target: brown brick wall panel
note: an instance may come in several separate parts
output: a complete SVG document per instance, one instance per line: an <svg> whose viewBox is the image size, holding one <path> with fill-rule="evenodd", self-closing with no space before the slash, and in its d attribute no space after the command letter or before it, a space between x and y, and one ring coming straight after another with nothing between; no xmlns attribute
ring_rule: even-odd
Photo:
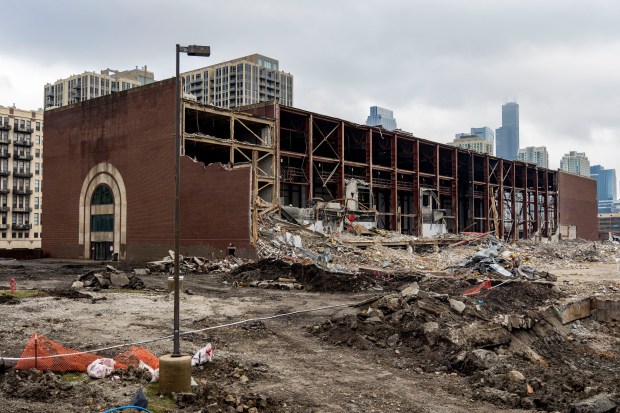
<svg viewBox="0 0 620 413"><path fill-rule="evenodd" d="M598 240L598 226L596 192L596 182L594 179L563 172L558 172L559 221L560 225L575 225L578 238L589 240Z"/></svg>
<svg viewBox="0 0 620 413"><path fill-rule="evenodd" d="M78 215L79 199L83 181L92 167L101 162L108 162L118 169L122 176L127 190L127 243L149 243L174 245L174 160L174 116L175 112L174 79L84 102L79 104L47 112L45 118L44 162L46 174L44 185L45 199L43 249L52 256L65 256L73 250L66 248L58 249L57 245L78 245Z"/></svg>
<svg viewBox="0 0 620 413"><path fill-rule="evenodd" d="M237 255L254 255L251 242L251 170L248 166L230 170L217 163L206 166L183 156L181 166L181 237L183 246L209 246L219 250L221 254L226 254L228 245L232 243L237 249Z"/></svg>
<svg viewBox="0 0 620 413"><path fill-rule="evenodd" d="M54 257L77 257L82 254L78 244L80 194L83 182L91 168L102 162L108 162L118 169L123 178L127 192L127 260L161 259L174 245L175 159L174 123L175 105L174 93L175 87L174 78L147 86L83 102L79 104L50 111L45 114L44 162L46 174L44 186L44 232L42 242L44 252ZM250 168L227 170L218 164L207 167L182 157L181 236L182 253L184 248L205 256L225 254L229 243L235 244L238 255L252 256L254 252L250 242Z"/></svg>

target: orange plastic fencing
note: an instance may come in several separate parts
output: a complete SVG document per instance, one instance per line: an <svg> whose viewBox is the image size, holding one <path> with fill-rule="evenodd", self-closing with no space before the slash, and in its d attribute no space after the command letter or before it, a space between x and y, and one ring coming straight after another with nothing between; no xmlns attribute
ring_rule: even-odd
<svg viewBox="0 0 620 413"><path fill-rule="evenodd" d="M484 289L489 289L493 288L490 280L484 280L483 282L476 286L467 289L461 294L464 296L470 296L475 295L479 293Z"/></svg>
<svg viewBox="0 0 620 413"><path fill-rule="evenodd" d="M30 338L23 351L19 361L16 365L16 368L21 370L36 369L44 371L69 371L86 372L88 365L95 360L103 357L95 354L82 352L64 347L42 336L35 333ZM117 362L115 369L126 369L127 365Z"/></svg>
<svg viewBox="0 0 620 413"><path fill-rule="evenodd" d="M154 355L145 348L141 347L131 346L128 350L114 357L114 359L117 363L121 363L128 366L137 367L139 366L140 361L142 361L146 364L153 369L159 369L159 361L158 357Z"/></svg>

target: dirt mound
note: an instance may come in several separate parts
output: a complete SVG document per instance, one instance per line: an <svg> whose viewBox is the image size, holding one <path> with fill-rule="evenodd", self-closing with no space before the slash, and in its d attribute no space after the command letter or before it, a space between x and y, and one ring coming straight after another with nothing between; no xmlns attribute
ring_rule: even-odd
<svg viewBox="0 0 620 413"><path fill-rule="evenodd" d="M561 295L548 284L532 282L514 282L505 284L471 297L463 297L457 293L472 285L464 280L429 278L410 286L401 292L385 295L357 314L333 318L321 324L308 326L308 332L332 343L380 353L382 357L391 357L395 366L401 368L411 368L421 372L452 373L468 376L472 397L509 407L535 408L551 411L569 411L571 407L599 393L620 394L620 384L618 380L620 355L617 350L596 351L588 346L585 337L601 325L593 321L590 329L568 328L553 320L544 305L549 305Z"/></svg>
<svg viewBox="0 0 620 413"><path fill-rule="evenodd" d="M303 284L304 288L309 291L328 292L357 292L367 290L378 284L370 276L362 275L343 274L335 272L328 272L314 265L306 265L298 263L291 264L277 259L267 259L256 262L242 265L235 269L225 276L228 281L247 282L256 281L275 280L279 278L293 278L299 283Z"/></svg>
<svg viewBox="0 0 620 413"><path fill-rule="evenodd" d="M22 406L28 403L51 403L55 406L66 405L75 407L80 406L79 411L93 413L118 406L125 405L137 388L149 386L150 374L144 369L130 367L128 370L118 370L114 372L115 380L92 380L84 374L69 373L61 374L36 370L25 371L4 367L0 371L0 393L9 400L9 405ZM199 388L195 393L175 396L176 406L180 409L211 411L251 411L254 406L259 412L271 413L281 411L280 404L263 395L240 391L238 385L258 380L269 371L269 367L258 363L247 365L223 358L194 369L192 375L199 384ZM15 411L5 405L5 411ZM73 409L61 411L78 411Z"/></svg>
<svg viewBox="0 0 620 413"><path fill-rule="evenodd" d="M45 291L49 296L73 299L90 298L88 299L94 298L89 294L82 293L74 289L56 289L52 290L47 290Z"/></svg>
<svg viewBox="0 0 620 413"><path fill-rule="evenodd" d="M3 304L16 304L20 301L14 297L10 295L0 294L0 305Z"/></svg>

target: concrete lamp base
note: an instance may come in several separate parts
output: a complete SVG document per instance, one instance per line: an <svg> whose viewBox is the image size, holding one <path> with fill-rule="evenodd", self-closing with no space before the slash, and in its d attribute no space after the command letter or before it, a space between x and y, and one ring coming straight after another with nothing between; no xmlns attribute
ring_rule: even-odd
<svg viewBox="0 0 620 413"><path fill-rule="evenodd" d="M160 363L159 378L159 389L160 393L169 396L173 393L191 393L191 361L192 357L188 355L174 356L176 355L164 355L159 358Z"/></svg>

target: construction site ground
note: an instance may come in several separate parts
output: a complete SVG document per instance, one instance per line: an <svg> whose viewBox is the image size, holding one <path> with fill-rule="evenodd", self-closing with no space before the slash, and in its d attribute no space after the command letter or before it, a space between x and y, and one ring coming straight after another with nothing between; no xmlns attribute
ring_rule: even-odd
<svg viewBox="0 0 620 413"><path fill-rule="evenodd" d="M181 332L214 328L181 336L181 352L192 354L209 342L215 348L213 361L191 370L198 385L193 394L182 395L171 401L151 394L149 408L156 411L221 412L383 412L616 411L620 389L620 329L616 323L601 323L589 316L566 324L549 320L543 311L556 303L583 297L601 296L617 298L620 287L617 246L606 247L594 261L542 256L539 265L557 277L555 282L520 281L489 290L472 297L462 297L461 292L473 284L465 278L446 273L441 250L420 261L427 264L425 272L415 271L389 280L368 276L337 275L317 270L294 271L276 261L250 265L246 271L185 273L181 301ZM145 290L70 288L77 277L91 270L106 271L105 264L83 261L64 262L49 260L0 262L0 343L0 357L18 358L34 332L69 348L86 351L150 340L172 334L173 300L167 289L168 273L141 275ZM149 377L140 369L119 370L106 379L96 380L83 375L17 370L8 362L0 368L0 410L7 412L99 412L127 404L139 387L149 387ZM250 282L294 276L304 289L254 288ZM365 302L362 306L332 308L225 326L229 323L317 308ZM170 338L144 344L157 357L173 351ZM11 277L19 294L26 290L39 291L38 295L10 299L7 295ZM519 315L520 324L503 329L497 315ZM144 264L105 263L129 274ZM101 356L112 357L125 349L98 350ZM460 259L474 252L476 247L465 247Z"/></svg>

